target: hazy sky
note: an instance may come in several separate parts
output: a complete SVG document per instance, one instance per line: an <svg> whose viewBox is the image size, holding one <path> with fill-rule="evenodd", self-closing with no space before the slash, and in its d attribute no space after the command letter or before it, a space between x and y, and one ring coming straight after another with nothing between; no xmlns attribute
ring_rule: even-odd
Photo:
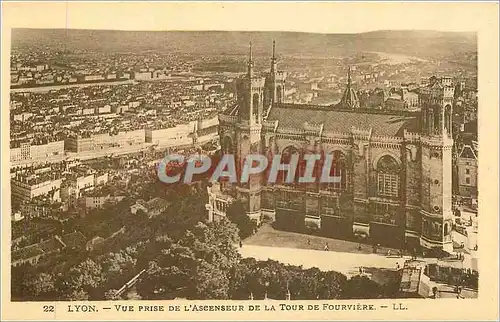
<svg viewBox="0 0 500 322"><path fill-rule="evenodd" d="M265 3L261 2L211 2L171 3L103 2L62 2L56 3L51 2L41 3L2 3L4 26L31 28L72 28L95 29L136 30L260 30L265 31L272 30L335 33L351 33L389 29L420 29L450 31L475 31L470 23L481 17L485 10L497 10L494 3L398 3L334 3L318 2L314 3L282 2Z"/></svg>

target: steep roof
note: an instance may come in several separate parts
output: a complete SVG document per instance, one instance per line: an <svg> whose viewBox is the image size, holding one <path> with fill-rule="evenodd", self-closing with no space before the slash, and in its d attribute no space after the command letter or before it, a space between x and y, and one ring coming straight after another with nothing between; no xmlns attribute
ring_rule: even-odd
<svg viewBox="0 0 500 322"><path fill-rule="evenodd" d="M25 247L12 252L12 261L25 260L37 256L53 252L64 247L54 238L49 239L49 240L35 244L31 245Z"/></svg>
<svg viewBox="0 0 500 322"><path fill-rule="evenodd" d="M145 204L145 205L148 210L149 211L153 211L165 209L167 206L168 208L169 203L163 199L159 197L155 197L157 198L152 199Z"/></svg>
<svg viewBox="0 0 500 322"><path fill-rule="evenodd" d="M391 136L402 137L405 128L410 132L420 132L416 113L411 113L391 114L378 111L356 109L358 110L343 110L327 108L328 107L288 104L281 104L273 106L268 117L268 121L279 121L278 128L302 128L305 122L324 125L324 131L328 131L342 133L349 133L352 127L367 130L372 129L372 135L377 136Z"/></svg>
<svg viewBox="0 0 500 322"><path fill-rule="evenodd" d="M34 244L36 245L31 245L12 252L12 261L14 262L20 260L28 259L36 256L44 254L44 252L38 244Z"/></svg>
<svg viewBox="0 0 500 322"><path fill-rule="evenodd" d="M235 106L232 106L226 109L223 114L227 115L231 115L232 116L238 115L238 111L239 111L238 105L233 105Z"/></svg>
<svg viewBox="0 0 500 322"><path fill-rule="evenodd" d="M218 125L213 125L206 128L202 129L201 129L196 132L198 136L202 136L213 133L217 133L218 127Z"/></svg>
<svg viewBox="0 0 500 322"><path fill-rule="evenodd" d="M68 248L79 248L84 246L87 240L85 236L81 233L81 232L78 231L71 233L62 236L61 238L62 240Z"/></svg>
<svg viewBox="0 0 500 322"><path fill-rule="evenodd" d="M340 103L339 101L338 107L345 108L353 109L361 107L360 106L358 96L355 90L349 85L347 86L345 90L342 97Z"/></svg>

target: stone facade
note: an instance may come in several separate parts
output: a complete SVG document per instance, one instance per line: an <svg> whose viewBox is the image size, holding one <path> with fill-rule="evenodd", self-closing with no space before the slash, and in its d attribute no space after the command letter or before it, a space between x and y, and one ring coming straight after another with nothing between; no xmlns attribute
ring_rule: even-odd
<svg viewBox="0 0 500 322"><path fill-rule="evenodd" d="M288 184L284 183L266 184L265 175L256 175L246 184L222 185L222 191L245 201L249 216L259 220L267 218L282 228L301 231L318 230L330 237L349 238L355 235L367 237L373 242L400 248L406 247L413 250L421 248L452 251L451 232L452 219L451 210L451 149L453 142L451 135L451 112L453 87L433 77L420 98L421 112L382 111L361 109L355 96L334 106L319 106L283 104L283 96L285 81L283 72L278 72L273 50L270 74L265 77L256 76L253 71L253 61L250 53L247 75L239 80L237 106L229 109L219 116L219 134L223 153L234 153L239 167L248 154L259 153L269 156L312 153L333 154L335 170L342 180L338 183ZM348 94L352 91L348 83Z"/></svg>

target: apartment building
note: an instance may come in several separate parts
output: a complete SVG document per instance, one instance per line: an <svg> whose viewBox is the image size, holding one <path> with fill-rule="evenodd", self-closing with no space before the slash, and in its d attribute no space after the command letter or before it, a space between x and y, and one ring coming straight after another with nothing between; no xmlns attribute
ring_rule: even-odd
<svg viewBox="0 0 500 322"><path fill-rule="evenodd" d="M53 174L31 175L27 176L19 174L19 175L11 179L11 193L13 201L18 202L28 201L35 197L43 195L52 195L53 200L60 200L59 192L61 188L62 179L57 177Z"/></svg>

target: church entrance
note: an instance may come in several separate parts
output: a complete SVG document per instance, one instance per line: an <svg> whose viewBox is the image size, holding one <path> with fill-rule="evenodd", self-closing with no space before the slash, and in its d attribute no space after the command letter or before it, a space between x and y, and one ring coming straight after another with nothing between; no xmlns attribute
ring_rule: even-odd
<svg viewBox="0 0 500 322"><path fill-rule="evenodd" d="M339 216L329 215L321 215L321 231L323 236L334 238L344 239L348 239L352 237L352 222L347 218Z"/></svg>
<svg viewBox="0 0 500 322"><path fill-rule="evenodd" d="M399 249L403 249L405 240L404 236L404 232L401 228L396 225L374 222L370 222L370 239L373 244L379 244L383 246Z"/></svg>
<svg viewBox="0 0 500 322"><path fill-rule="evenodd" d="M288 231L303 232L305 228L305 217L304 213L296 210L277 208L276 211L276 228Z"/></svg>
<svg viewBox="0 0 500 322"><path fill-rule="evenodd" d="M405 243L404 248L412 254L417 254L421 253L420 244L420 239L419 237L411 236L405 236Z"/></svg>

